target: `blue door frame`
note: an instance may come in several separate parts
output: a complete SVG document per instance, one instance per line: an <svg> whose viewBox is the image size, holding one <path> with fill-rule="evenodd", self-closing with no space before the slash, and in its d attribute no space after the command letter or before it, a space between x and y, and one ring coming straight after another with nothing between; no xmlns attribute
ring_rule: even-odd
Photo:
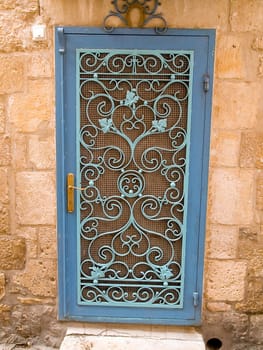
<svg viewBox="0 0 263 350"><path fill-rule="evenodd" d="M59 319L64 320L72 320L92 322L115 322L190 325L198 325L201 321L202 290L207 191L210 126L215 30L181 30L169 29L165 34L156 35L152 29L117 29L111 34L105 33L102 29L94 28L58 27L56 31L56 85L57 125L57 213L58 247L59 303ZM77 174L76 109L77 102L76 93L76 50L81 49L92 49L96 50L105 49L168 50L180 50L192 52L194 57L192 89L192 101L188 188L185 261L184 302L183 307L179 308L138 307L90 305L83 305L78 303L77 268L77 250L78 246L77 217L76 213L67 213L66 181L68 173Z"/></svg>

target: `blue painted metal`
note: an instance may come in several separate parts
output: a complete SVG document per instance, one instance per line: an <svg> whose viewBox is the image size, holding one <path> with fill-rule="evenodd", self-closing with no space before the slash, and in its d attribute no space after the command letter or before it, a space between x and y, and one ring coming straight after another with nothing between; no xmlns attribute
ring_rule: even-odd
<svg viewBox="0 0 263 350"><path fill-rule="evenodd" d="M198 292L194 292L193 295L193 303L194 307L197 307L199 303L199 296Z"/></svg>
<svg viewBox="0 0 263 350"><path fill-rule="evenodd" d="M203 89L203 78L205 74L209 74L212 87L213 63L214 31L210 30L205 31L170 30L160 38L150 30L134 30L128 29L122 30L116 29L112 35L103 34L103 30L91 28L66 28L64 30L66 52L63 56L59 52L58 31L56 37L57 52L56 56L57 76L57 143L58 223L59 245L59 284L60 298L59 314L61 319L71 319L83 321L145 323L172 324L196 324L200 323L201 303L194 307L193 296L195 292L202 296L202 279L206 202L211 102L212 89L205 93ZM96 51L105 48L121 50L130 50L135 47L139 50L155 50L158 46L158 52L164 50L192 52L194 57L192 91L192 113L191 124L187 130L190 135L190 142L188 146L189 168L189 175L187 193L187 216L185 220L185 254L183 304L181 308L165 307L137 307L92 305L80 304L78 292L79 274L79 264L77 256L77 251L80 246L76 227L80 221L80 210L74 214L65 214L65 179L68 172L76 174L80 171L76 159L78 130L76 130L76 106L80 102L76 99L77 89L72 82L78 74L78 63L76 59L76 53L80 49L87 51L87 47ZM113 131L111 118L105 116L98 119L97 127L105 137ZM132 109L133 104L139 103L138 96L129 89L122 100L124 105ZM140 199L127 191L119 184L119 190L126 200L135 201ZM156 133L164 133L167 128L167 123L156 120L155 127ZM90 275L99 280L104 272L95 268L90 270ZM159 275L169 276L169 267L163 264L162 271L159 267ZM139 177L145 174L133 169Z"/></svg>
<svg viewBox="0 0 263 350"><path fill-rule="evenodd" d="M60 54L64 54L65 50L65 44L64 29L61 27L57 29L57 44L58 50Z"/></svg>
<svg viewBox="0 0 263 350"><path fill-rule="evenodd" d="M64 156L65 151L64 144L65 137L64 134L64 87L64 57L59 50L60 46L62 28L58 28L56 39L56 48L58 48L58 54L56 54L56 65L57 69L56 74L57 78L56 83L56 104L57 108L56 129L56 161L57 169L56 173L57 187L57 237L59 254L58 255L58 274L60 277L60 291L66 290L66 271L65 259L66 249L67 249L65 240L66 224L66 214L65 209L66 207L64 190L61 189L66 188L64 172L65 167ZM64 297L61 297L59 307L59 317L62 318L66 315L67 309Z"/></svg>
<svg viewBox="0 0 263 350"><path fill-rule="evenodd" d="M208 74L205 74L204 77L204 81L203 85L205 93L206 92L208 92L210 87L210 78Z"/></svg>

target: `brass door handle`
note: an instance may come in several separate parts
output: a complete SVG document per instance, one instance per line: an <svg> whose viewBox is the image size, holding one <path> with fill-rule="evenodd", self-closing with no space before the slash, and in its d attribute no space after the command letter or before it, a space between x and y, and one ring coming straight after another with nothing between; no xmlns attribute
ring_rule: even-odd
<svg viewBox="0 0 263 350"><path fill-rule="evenodd" d="M68 173L67 176L67 211L70 213L74 212L75 207L74 202L74 190L85 191L87 188L78 187L74 186L74 174L72 173Z"/></svg>
<svg viewBox="0 0 263 350"><path fill-rule="evenodd" d="M72 173L68 173L67 178L67 211L70 213L74 212L74 174Z"/></svg>

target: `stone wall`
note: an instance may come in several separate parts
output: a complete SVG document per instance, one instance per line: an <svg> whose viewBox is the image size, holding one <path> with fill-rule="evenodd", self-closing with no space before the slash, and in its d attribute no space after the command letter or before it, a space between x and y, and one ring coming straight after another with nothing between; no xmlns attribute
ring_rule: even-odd
<svg viewBox="0 0 263 350"><path fill-rule="evenodd" d="M111 7L110 0L0 0L0 325L0 341L23 343L38 337L48 345L58 346L64 333L66 325L57 321L57 274L55 172L55 135L54 56L54 25L75 25L100 26ZM222 340L224 349L245 349L256 350L263 349L263 243L262 222L263 200L263 136L263 20L263 0L162 0L161 10L169 26L181 28L217 28L214 94L211 139L211 151L207 229L202 333L206 339L214 337ZM46 37L41 40L33 40L31 28L36 24L46 24ZM164 329L156 327L151 328L152 332Z"/></svg>

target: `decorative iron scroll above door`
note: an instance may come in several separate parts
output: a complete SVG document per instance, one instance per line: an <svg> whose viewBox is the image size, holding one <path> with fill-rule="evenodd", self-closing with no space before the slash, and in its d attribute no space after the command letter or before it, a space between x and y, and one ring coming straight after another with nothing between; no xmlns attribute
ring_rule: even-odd
<svg viewBox="0 0 263 350"><path fill-rule="evenodd" d="M157 20L161 24L155 27L155 31L160 34L167 31L167 24L164 18L161 13L156 13L158 6L162 4L157 0L111 0L115 10L110 12L104 19L104 27L105 31L110 32L114 30L113 26L109 24L109 19L114 17L119 19L123 25L129 27L133 27L133 15L137 12L138 17L136 26L140 28L145 27L151 20Z"/></svg>
<svg viewBox="0 0 263 350"><path fill-rule="evenodd" d="M80 289L79 304L137 305L181 308L183 304L185 235L187 197L189 140L189 130L191 102L193 54L189 51L105 50L78 50L77 55L78 68L79 134L79 158L78 183L82 190L79 196L78 212L80 225L79 287Z"/></svg>

